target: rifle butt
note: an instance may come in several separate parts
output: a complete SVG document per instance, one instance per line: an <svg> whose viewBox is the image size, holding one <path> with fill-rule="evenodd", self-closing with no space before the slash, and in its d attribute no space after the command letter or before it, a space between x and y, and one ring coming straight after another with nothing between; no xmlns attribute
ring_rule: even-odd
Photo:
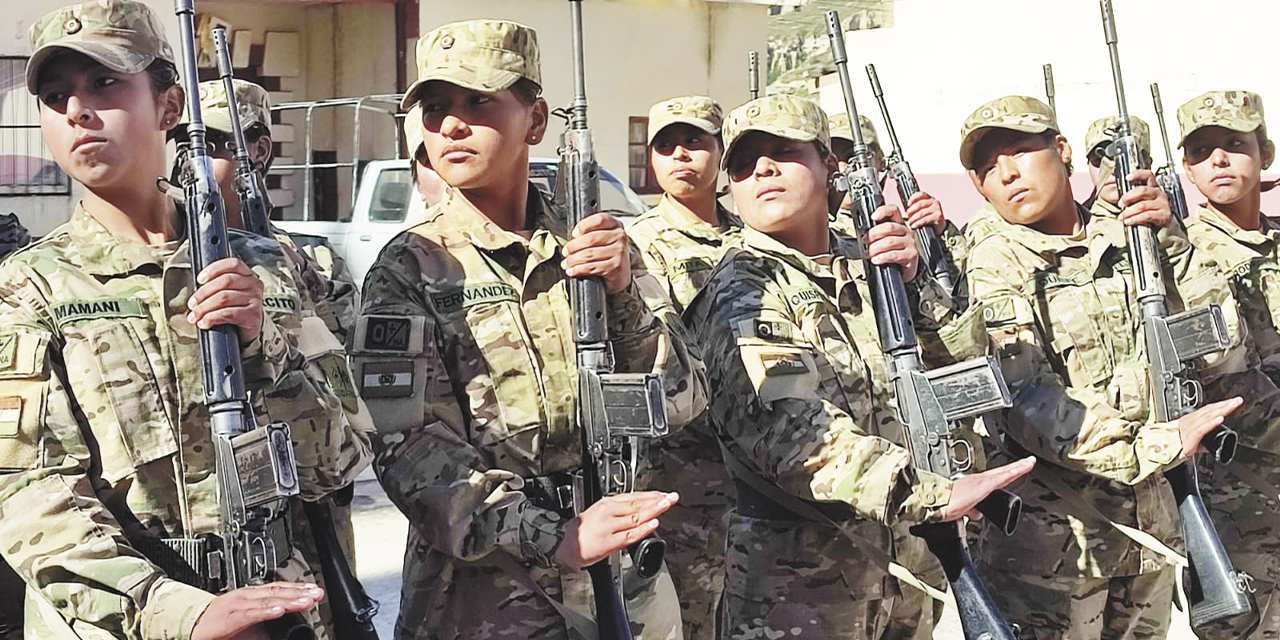
<svg viewBox="0 0 1280 640"><path fill-rule="evenodd" d="M1020 497L1011 492L1002 489L993 492L985 498L977 505L977 509L989 523L999 528L1006 535L1012 535L1016 529L1021 514L1022 502Z"/></svg>
<svg viewBox="0 0 1280 640"><path fill-rule="evenodd" d="M316 640L315 632L300 613L290 613L264 623L268 636L273 640Z"/></svg>
<svg viewBox="0 0 1280 640"><path fill-rule="evenodd" d="M596 606L598 633L599 640L634 640L631 630L629 618L618 586L613 577L613 570L607 558L587 567L587 571L592 583L592 588Z"/></svg>
<svg viewBox="0 0 1280 640"><path fill-rule="evenodd" d="M1185 589L1190 608L1189 615L1192 627L1197 629L1243 616L1257 616L1249 597L1245 581L1237 571L1220 540L1200 494L1194 464L1190 461L1165 473L1170 483L1177 503L1189 566L1185 582Z"/></svg>
<svg viewBox="0 0 1280 640"><path fill-rule="evenodd" d="M641 578L646 580L654 577L660 573L664 565L664 560L666 549L666 542L655 534L651 535L629 547L628 551L632 560L637 575Z"/></svg>
<svg viewBox="0 0 1280 640"><path fill-rule="evenodd" d="M930 550L942 565L955 598L959 617L965 637L969 640L1016 640L1013 630L995 604L981 580L973 563L963 537L963 531L959 523L950 522L913 526L911 532L925 541Z"/></svg>
<svg viewBox="0 0 1280 640"><path fill-rule="evenodd" d="M376 603L369 599L352 570L338 539L329 500L317 503L303 501L303 510L310 525L321 562L321 569L325 584L326 597L329 601L336 637L345 640L379 640L373 620L378 608Z"/></svg>

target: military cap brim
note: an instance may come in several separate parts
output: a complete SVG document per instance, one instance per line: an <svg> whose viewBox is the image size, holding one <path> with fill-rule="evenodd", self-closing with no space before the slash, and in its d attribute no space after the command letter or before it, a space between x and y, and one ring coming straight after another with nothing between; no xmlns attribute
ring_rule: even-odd
<svg viewBox="0 0 1280 640"><path fill-rule="evenodd" d="M519 72L490 69L485 69L483 77L480 73L470 74L459 73L458 69L451 69L437 74L428 74L417 79L404 94L400 106L402 110L408 110L420 101L420 94L426 83L436 80L446 82L468 89L485 93L498 93L511 87L523 76Z"/></svg>
<svg viewBox="0 0 1280 640"><path fill-rule="evenodd" d="M1038 134L1050 131L1055 131L1052 126L1044 123L1002 123L985 126L981 126L967 133L960 147L959 156L963 167L967 170L973 170L973 154L977 147L988 134L996 130L1009 130L1032 134Z"/></svg>
<svg viewBox="0 0 1280 640"><path fill-rule="evenodd" d="M136 51L128 47L124 39L119 43L74 41L68 42L54 42L41 47L29 58L25 71L27 88L32 95L37 94L39 75L44 65L61 53L71 52L83 54L113 71L125 74L141 73L155 60L156 56Z"/></svg>
<svg viewBox="0 0 1280 640"><path fill-rule="evenodd" d="M728 142L722 161L722 169L727 168L731 157L739 142L749 133L753 131L758 131L802 143L812 142L818 140L818 135L795 128L774 126L765 124L757 125L753 124L739 129L732 140Z"/></svg>

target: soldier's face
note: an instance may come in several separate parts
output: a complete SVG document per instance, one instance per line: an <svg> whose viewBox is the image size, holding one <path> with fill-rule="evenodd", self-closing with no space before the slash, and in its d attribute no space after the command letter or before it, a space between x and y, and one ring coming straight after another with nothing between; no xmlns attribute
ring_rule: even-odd
<svg viewBox="0 0 1280 640"><path fill-rule="evenodd" d="M45 65L40 74L37 93L40 103L40 123L42 135L56 162L70 177L91 189L121 186L138 181L152 181L165 173L165 131L177 121L180 110L182 91L176 88L168 90L164 96L156 97L148 73L124 74L115 72L80 54L63 54Z"/></svg>
<svg viewBox="0 0 1280 640"><path fill-rule="evenodd" d="M447 184L465 190L508 187L513 181L527 181L528 146L541 140L546 128L548 114L545 101L538 99L532 105L524 103L509 89L493 94L475 91L442 81L426 83L421 96L425 144L430 164Z"/></svg>
<svg viewBox="0 0 1280 640"><path fill-rule="evenodd" d="M1211 126L1195 130L1184 142L1184 167L1191 180L1208 200L1216 204L1233 204L1248 196L1260 194L1261 172L1274 156L1274 146L1269 144L1264 147L1259 144L1259 137L1255 132L1243 133L1216 126Z"/></svg>
<svg viewBox="0 0 1280 640"><path fill-rule="evenodd" d="M817 225L826 225L830 179L836 169L836 162L832 154L820 155L816 143L795 141L753 130L738 141L728 165L730 188L738 214L746 224L759 231L783 238L791 231L813 229Z"/></svg>
<svg viewBox="0 0 1280 640"><path fill-rule="evenodd" d="M688 124L679 123L664 127L655 138L650 148L650 159L656 178L663 191L677 198L681 198L714 192L717 184L722 153L719 142L716 137Z"/></svg>
<svg viewBox="0 0 1280 640"><path fill-rule="evenodd" d="M974 159L975 168L968 173L976 188L1006 221L1016 224L1035 226L1064 207L1072 199L1066 167L1070 160L1070 147L1062 136L1049 137L1003 129L996 129L985 136L975 148Z"/></svg>

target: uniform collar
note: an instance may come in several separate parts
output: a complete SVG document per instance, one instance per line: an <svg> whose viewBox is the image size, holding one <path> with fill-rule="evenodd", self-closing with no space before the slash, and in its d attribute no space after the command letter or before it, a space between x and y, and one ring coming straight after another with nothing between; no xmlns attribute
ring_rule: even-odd
<svg viewBox="0 0 1280 640"><path fill-rule="evenodd" d="M716 242L720 242L726 232L739 229L744 225L734 216L717 201L717 225L712 227L701 220L693 217L679 208L669 194L664 193L655 209L657 213L666 226L694 238Z"/></svg>
<svg viewBox="0 0 1280 640"><path fill-rule="evenodd" d="M68 225L68 234L77 251L69 259L87 272L95 275L116 276L133 272L143 265L153 265L164 266L177 248L186 241L176 241L159 245L150 245L121 239L113 234L83 208L82 203L78 203Z"/></svg>
<svg viewBox="0 0 1280 640"><path fill-rule="evenodd" d="M1000 235L1036 254L1048 264L1055 264L1057 255L1063 251L1075 247L1088 246L1095 268L1109 246L1123 249L1127 246L1123 225L1115 218L1104 214L1092 213L1076 203L1077 213L1084 224L1085 238L1045 234L1026 226L1011 223L1003 219L994 209L984 208L971 224L984 236Z"/></svg>
<svg viewBox="0 0 1280 640"><path fill-rule="evenodd" d="M1280 241L1280 223L1265 215L1260 215L1260 228L1256 230L1246 230L1239 227L1229 219L1210 207L1206 203L1202 203L1196 210L1195 215L1196 219L1217 229L1238 242L1256 247L1270 244Z"/></svg>
<svg viewBox="0 0 1280 640"><path fill-rule="evenodd" d="M742 243L758 252L770 255L814 277L832 278L842 282L863 276L859 260L854 258L858 253L857 241L844 235L829 231L830 254L834 259L820 261L786 245L771 236L745 225L742 231ZM843 269L847 269L847 273L842 274Z"/></svg>
<svg viewBox="0 0 1280 640"><path fill-rule="evenodd" d="M460 235L470 243L486 251L495 252L514 245L535 249L543 245L559 245L557 238L568 238L568 231L563 221L543 198L540 191L531 183L529 187L526 216L531 234L529 238L519 233L508 231L493 222L475 207L460 190L447 186L444 196L436 206L445 225L452 234Z"/></svg>

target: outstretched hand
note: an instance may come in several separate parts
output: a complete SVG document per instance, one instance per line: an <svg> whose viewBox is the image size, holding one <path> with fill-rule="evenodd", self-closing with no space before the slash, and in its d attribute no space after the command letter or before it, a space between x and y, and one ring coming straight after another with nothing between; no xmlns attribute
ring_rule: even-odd
<svg viewBox="0 0 1280 640"><path fill-rule="evenodd" d="M581 513L567 525L564 537L555 551L555 561L559 566L578 569L591 565L643 539L658 527L657 517L679 501L679 494L650 491L613 495L603 498Z"/></svg>
<svg viewBox="0 0 1280 640"><path fill-rule="evenodd" d="M308 610L324 598L324 591L318 585L286 582L277 582L269 584L239 588L217 596L208 606L198 619L191 633L191 640L270 640L262 624L290 613L297 613Z"/></svg>
<svg viewBox="0 0 1280 640"><path fill-rule="evenodd" d="M954 521L966 516L976 519L981 517L976 510L977 505L997 490L1002 489L1027 474L1035 467L1036 458L1029 456L1013 463L975 474L963 476L953 483L950 502L943 508L942 517L943 521Z"/></svg>

